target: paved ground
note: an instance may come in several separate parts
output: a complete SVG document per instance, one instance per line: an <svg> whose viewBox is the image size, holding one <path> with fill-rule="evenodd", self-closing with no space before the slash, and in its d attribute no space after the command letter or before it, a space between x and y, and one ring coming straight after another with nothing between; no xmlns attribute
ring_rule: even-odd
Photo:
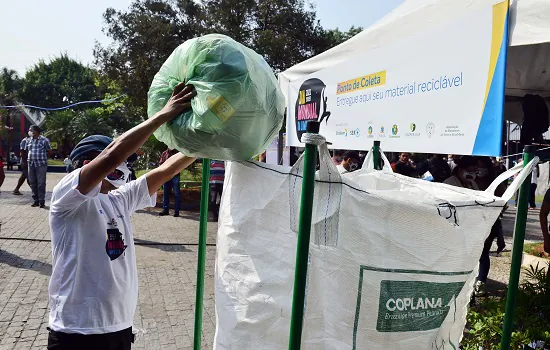
<svg viewBox="0 0 550 350"><path fill-rule="evenodd" d="M132 220L135 234L140 289L138 307L135 318L135 326L145 331L136 343L135 349L191 349L193 341L198 222L198 214L186 212L181 218L155 216L158 210L150 209L135 214ZM51 268L51 252L47 219L47 210L29 207L32 202L27 184L22 188L23 196L15 196L10 193L17 181L18 173L8 172L0 197L0 349L34 349L45 348L47 337L48 296L47 289ZM211 349L215 328L215 320L213 296L213 280L215 247L208 246L207 257L203 325L203 349ZM54 185L64 174L48 174L46 205ZM208 244L215 244L216 223L208 223Z"/></svg>
<svg viewBox="0 0 550 350"><path fill-rule="evenodd" d="M138 308L134 324L146 332L136 342L135 349L191 349L193 336L198 220L197 213L186 213L179 218L156 216L157 209L139 211L132 219L136 238L140 290ZM19 173L8 172L0 197L0 350L45 348L47 337L47 286L51 269L51 255L46 210L31 207L30 189L24 184L23 190L24 196L15 196L11 194ZM203 325L203 349L211 349L215 327L213 292L213 267L215 247L209 246L207 250L207 265ZM491 258L492 265L489 277L492 289L502 290L509 280L510 256L506 255ZM538 212L529 212L526 240L537 241L541 239L538 223ZM508 248L511 248L515 209L511 206L503 221ZM215 244L216 225L210 222L208 230L208 244ZM61 178L63 174L48 174L48 192Z"/></svg>

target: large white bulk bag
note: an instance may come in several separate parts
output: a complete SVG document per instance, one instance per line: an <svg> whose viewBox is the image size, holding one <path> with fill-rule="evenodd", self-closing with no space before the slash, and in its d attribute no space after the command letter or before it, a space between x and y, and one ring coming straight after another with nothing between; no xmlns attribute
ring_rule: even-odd
<svg viewBox="0 0 550 350"><path fill-rule="evenodd" d="M530 172L535 161L523 170L502 198L493 196L496 185L521 170L517 167L500 176L487 191L481 192L406 177L392 173L387 163L382 171L366 169L340 176L331 160L326 145L320 148L320 167L316 180L306 307L302 340L302 349L457 349L465 326L467 310L484 241L506 202ZM296 247L296 238L303 163L301 158L293 167L275 166L252 162L232 162L228 164L219 220L215 284L217 326L214 349L286 349L288 345Z"/></svg>

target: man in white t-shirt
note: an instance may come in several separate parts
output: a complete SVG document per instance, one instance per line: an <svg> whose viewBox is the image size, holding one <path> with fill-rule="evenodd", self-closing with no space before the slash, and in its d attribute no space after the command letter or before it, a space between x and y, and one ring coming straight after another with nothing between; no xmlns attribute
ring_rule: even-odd
<svg viewBox="0 0 550 350"><path fill-rule="evenodd" d="M344 174L350 172L352 172L358 169L360 160L359 153L355 151L346 151L343 156L343 160L340 164L336 166L340 174Z"/></svg>
<svg viewBox="0 0 550 350"><path fill-rule="evenodd" d="M75 148L69 156L76 170L66 176L53 190L49 217L52 240L52 274L49 286L50 304L48 350L80 349L99 349L122 350L130 349L133 340L132 325L137 302L138 288L135 251L130 216L138 209L155 205L155 192L164 183L192 163L195 159L179 154L173 156L161 166L134 181L128 181L130 173L125 162L153 133L157 128L190 108L190 102L195 93L193 87L179 84L164 109L149 119L120 136L114 142L106 136L96 135L85 138Z"/></svg>

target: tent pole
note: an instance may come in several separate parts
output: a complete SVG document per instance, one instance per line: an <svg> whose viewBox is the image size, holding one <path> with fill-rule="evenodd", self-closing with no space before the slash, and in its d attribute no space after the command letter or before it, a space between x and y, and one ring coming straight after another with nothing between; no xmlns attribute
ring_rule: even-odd
<svg viewBox="0 0 550 350"><path fill-rule="evenodd" d="M509 282L507 296L503 330L501 342L501 350L509 350L510 346L516 297L518 289L521 267L524 241L529 198L531 183L529 178L523 182L520 188L515 225L515 231L512 252L512 258ZM526 145L524 149L523 160L524 167L534 158L535 146L531 145Z"/></svg>
<svg viewBox="0 0 550 350"><path fill-rule="evenodd" d="M194 343L193 350L201 350L202 330L203 302L204 290L205 263L206 257L206 241L207 235L208 213L209 188L210 172L210 159L202 159L202 180L201 187L200 210L199 236L197 270L196 293L194 331Z"/></svg>
<svg viewBox="0 0 550 350"><path fill-rule="evenodd" d="M380 145L381 141L374 141L373 148L372 147L373 155L374 169L377 170L381 170L380 163Z"/></svg>
<svg viewBox="0 0 550 350"><path fill-rule="evenodd" d="M314 144L306 143L304 154L304 162L299 220L297 243L296 258L291 318L290 327L289 350L299 350L301 346L301 341L305 301L305 294L307 278L310 236L311 229L314 192L317 148ZM305 132L317 134L320 128L320 122L308 122Z"/></svg>

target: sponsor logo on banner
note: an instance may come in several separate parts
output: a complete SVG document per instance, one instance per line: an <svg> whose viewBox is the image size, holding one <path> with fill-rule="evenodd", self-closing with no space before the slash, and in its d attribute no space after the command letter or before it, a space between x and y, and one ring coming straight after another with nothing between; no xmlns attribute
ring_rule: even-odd
<svg viewBox="0 0 550 350"><path fill-rule="evenodd" d="M347 137L348 135L348 130L346 129L342 129L344 130L337 130L336 132L336 136L340 136Z"/></svg>
<svg viewBox="0 0 550 350"><path fill-rule="evenodd" d="M465 133L461 131L461 129L459 125L446 125L444 131L440 136L445 137L464 137Z"/></svg>
<svg viewBox="0 0 550 350"><path fill-rule="evenodd" d="M426 125L426 131L429 138L431 138L435 133L435 128L436 128L434 123L432 122L431 122Z"/></svg>
<svg viewBox="0 0 550 350"><path fill-rule="evenodd" d="M399 138L400 136L398 135L399 131L397 123L396 125L395 123L392 127L391 131L391 135L388 137L393 138Z"/></svg>
<svg viewBox="0 0 550 350"><path fill-rule="evenodd" d="M325 94L326 85L320 79L312 78L303 82L298 92L298 96L296 100L295 109L295 119L297 135L298 140L300 140L303 133L305 133L307 124L310 121L317 121L322 122L324 119L327 123L331 113L327 109L327 101L328 99Z"/></svg>
<svg viewBox="0 0 550 350"><path fill-rule="evenodd" d="M373 134L374 129L371 122L370 124L369 122L369 125L367 129L367 138L372 138L374 137Z"/></svg>
<svg viewBox="0 0 550 350"><path fill-rule="evenodd" d="M420 136L420 134L419 132L415 132L417 127L416 128L416 124L413 122L412 122L409 127L410 128L410 132L408 132L404 135L407 137L416 137Z"/></svg>
<svg viewBox="0 0 550 350"><path fill-rule="evenodd" d="M359 128L355 128L357 129L349 130L349 135L352 136L359 137L360 135L360 130Z"/></svg>
<svg viewBox="0 0 550 350"><path fill-rule="evenodd" d="M380 127L379 137L384 138L385 138L385 127L383 126Z"/></svg>

